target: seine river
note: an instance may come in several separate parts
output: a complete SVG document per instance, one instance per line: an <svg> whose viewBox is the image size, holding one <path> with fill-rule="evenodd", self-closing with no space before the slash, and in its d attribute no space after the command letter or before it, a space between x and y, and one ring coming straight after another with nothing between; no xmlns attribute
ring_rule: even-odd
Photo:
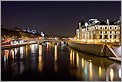
<svg viewBox="0 0 122 82"><path fill-rule="evenodd" d="M49 42L45 42L47 43L40 44L36 44L28 45L16 48L1 50L1 80L4 81L10 81L14 80L19 81L120 81L121 79L121 63L116 62L103 57L94 56L91 54L84 53L71 48L62 42L62 43L57 44L53 44Z"/></svg>

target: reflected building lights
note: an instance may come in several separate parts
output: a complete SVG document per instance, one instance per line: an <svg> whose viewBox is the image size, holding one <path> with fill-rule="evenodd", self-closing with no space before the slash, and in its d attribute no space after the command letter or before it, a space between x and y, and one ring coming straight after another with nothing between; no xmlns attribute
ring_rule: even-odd
<svg viewBox="0 0 122 82"><path fill-rule="evenodd" d="M82 58L82 68L84 68L84 58Z"/></svg>
<svg viewBox="0 0 122 82"><path fill-rule="evenodd" d="M75 54L73 49L72 56L72 62L74 66L74 62Z"/></svg>
<svg viewBox="0 0 122 82"><path fill-rule="evenodd" d="M102 73L102 69L100 65L99 70L99 75L101 79Z"/></svg>
<svg viewBox="0 0 122 82"><path fill-rule="evenodd" d="M20 69L19 73L22 74L24 70L24 66L22 62L20 62Z"/></svg>
<svg viewBox="0 0 122 82"><path fill-rule="evenodd" d="M38 60L39 61L38 64L38 69L41 73L43 67L41 66L43 66L42 59L42 55L39 55Z"/></svg>
<svg viewBox="0 0 122 82"><path fill-rule="evenodd" d="M77 51L76 56L76 64L78 68L79 66L79 56Z"/></svg>
<svg viewBox="0 0 122 82"><path fill-rule="evenodd" d="M5 50L4 61L5 62L8 60L9 50Z"/></svg>
<svg viewBox="0 0 122 82"><path fill-rule="evenodd" d="M110 72L110 80L113 81L114 73L113 69L111 67Z"/></svg>
<svg viewBox="0 0 122 82"><path fill-rule="evenodd" d="M38 44L32 44L31 46L30 44L31 52L32 54L36 53L37 45Z"/></svg>
<svg viewBox="0 0 122 82"><path fill-rule="evenodd" d="M38 62L39 60L38 65L38 69L41 73L42 69L42 64L43 66L42 61L42 45L39 45L39 53Z"/></svg>
<svg viewBox="0 0 122 82"><path fill-rule="evenodd" d="M90 74L89 72L90 78L91 81L93 76L92 67L92 63L90 61L89 67L90 65L89 70Z"/></svg>
<svg viewBox="0 0 122 82"><path fill-rule="evenodd" d="M55 45L55 61L57 61L57 45Z"/></svg>
<svg viewBox="0 0 122 82"><path fill-rule="evenodd" d="M118 72L119 72L119 78L121 78L121 67Z"/></svg>
<svg viewBox="0 0 122 82"><path fill-rule="evenodd" d="M70 52L70 63L72 66L72 49Z"/></svg>
<svg viewBox="0 0 122 82"><path fill-rule="evenodd" d="M4 55L4 63L6 63L6 59L7 61L6 56L6 55Z"/></svg>
<svg viewBox="0 0 122 82"><path fill-rule="evenodd" d="M24 48L22 47L20 47L20 58L23 58L23 52Z"/></svg>
<svg viewBox="0 0 122 82"><path fill-rule="evenodd" d="M12 57L13 60L14 58L14 51L15 50L11 49Z"/></svg>
<svg viewBox="0 0 122 82"><path fill-rule="evenodd" d="M31 53L34 53L34 44L30 45L31 47Z"/></svg>
<svg viewBox="0 0 122 82"><path fill-rule="evenodd" d="M15 48L15 55L17 55L18 48Z"/></svg>
<svg viewBox="0 0 122 82"><path fill-rule="evenodd" d="M25 50L26 48L26 58L28 53L28 48L26 44Z"/></svg>
<svg viewBox="0 0 122 82"><path fill-rule="evenodd" d="M42 45L39 45L39 55L42 55Z"/></svg>

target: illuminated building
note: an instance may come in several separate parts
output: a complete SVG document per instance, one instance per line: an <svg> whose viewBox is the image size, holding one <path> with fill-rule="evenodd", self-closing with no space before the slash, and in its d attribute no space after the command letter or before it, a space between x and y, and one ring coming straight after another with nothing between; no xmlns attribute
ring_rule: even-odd
<svg viewBox="0 0 122 82"><path fill-rule="evenodd" d="M83 24L83 20L82 22L78 24L78 27L76 31L76 35L77 41L86 42L120 42L120 21L118 24L118 21L109 21L107 18L107 21L100 21L96 19L89 19L89 21Z"/></svg>

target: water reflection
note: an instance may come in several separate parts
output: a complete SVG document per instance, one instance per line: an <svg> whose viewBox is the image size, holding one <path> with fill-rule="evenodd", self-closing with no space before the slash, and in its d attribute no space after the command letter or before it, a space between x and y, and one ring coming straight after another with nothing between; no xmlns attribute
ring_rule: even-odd
<svg viewBox="0 0 122 82"><path fill-rule="evenodd" d="M51 80L57 78L55 79L66 80L72 80L72 76L74 80L89 81L116 81L121 80L121 66L120 64L113 61L109 60L106 58L97 57L95 56L80 52L65 46L66 47L61 47L61 45L55 45L51 43L47 43L47 45L38 45L36 44L28 45L17 48L2 50L2 69L1 74L4 78L4 80L8 80L9 77L13 79L13 81L16 77L20 79L25 80L25 79L29 80L31 79L31 75L34 79L35 80L42 80L43 78L47 80L48 80L51 78ZM22 58L22 60L18 60L21 58ZM49 77L51 77L50 78L46 78ZM63 52L65 53L60 53ZM11 61L12 59L12 63ZM26 78L23 78L24 77Z"/></svg>
<svg viewBox="0 0 122 82"><path fill-rule="evenodd" d="M57 45L55 45L55 55L54 53L55 57L55 61L57 61Z"/></svg>
<svg viewBox="0 0 122 82"><path fill-rule="evenodd" d="M37 49L38 44L37 46L37 44L33 44L31 45L30 46L32 55L33 54L35 54Z"/></svg>
<svg viewBox="0 0 122 82"><path fill-rule="evenodd" d="M89 75L91 81L93 77L92 63L90 61L89 68Z"/></svg>
<svg viewBox="0 0 122 82"><path fill-rule="evenodd" d="M99 76L101 79L102 73L102 69L100 65L99 70Z"/></svg>
<svg viewBox="0 0 122 82"><path fill-rule="evenodd" d="M4 50L5 54L4 55L4 62L5 64L8 60L9 52L9 50Z"/></svg>
<svg viewBox="0 0 122 82"><path fill-rule="evenodd" d="M110 80L113 81L114 73L112 67L110 70Z"/></svg>
<svg viewBox="0 0 122 82"><path fill-rule="evenodd" d="M119 72L118 75L119 73L119 78L121 78L121 68L119 68Z"/></svg>
<svg viewBox="0 0 122 82"><path fill-rule="evenodd" d="M39 53L38 62L39 60L38 64L38 68L39 72L41 72L43 67L41 66L43 66L42 57L42 45L39 45Z"/></svg>
<svg viewBox="0 0 122 82"><path fill-rule="evenodd" d="M14 53L14 49L11 49L12 59L14 59L15 54Z"/></svg>
<svg viewBox="0 0 122 82"><path fill-rule="evenodd" d="M55 59L54 65L54 69L56 73L58 69L57 64L57 44L55 45L54 54L54 61Z"/></svg>
<svg viewBox="0 0 122 82"><path fill-rule="evenodd" d="M22 47L20 47L20 58L23 58L23 54L24 50L23 52L24 48Z"/></svg>
<svg viewBox="0 0 122 82"><path fill-rule="evenodd" d="M106 81L104 80L108 81L108 80L112 81L116 80L120 80L119 77L122 77L117 73L120 73L121 72L120 65L116 64L113 62L109 60L106 59L108 58L103 58L95 56L87 55L86 53L78 52L72 49L70 51L70 64L75 67L75 65L73 64L76 64L77 68L78 67L76 72L71 72L71 74L76 75L77 75L77 77L81 80L87 80L85 81L92 80L97 80L95 81L99 80L103 80ZM113 68L116 69L116 71L113 70ZM115 78L115 73L117 74ZM106 70L111 70L109 71ZM75 62L77 63L73 63ZM118 72L117 70L118 69Z"/></svg>

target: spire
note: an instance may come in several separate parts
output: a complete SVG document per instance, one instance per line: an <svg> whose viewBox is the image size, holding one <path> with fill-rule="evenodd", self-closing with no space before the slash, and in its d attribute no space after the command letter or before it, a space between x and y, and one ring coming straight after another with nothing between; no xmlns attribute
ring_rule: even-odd
<svg viewBox="0 0 122 82"><path fill-rule="evenodd" d="M82 15L81 27L85 24L83 20L84 19Z"/></svg>

